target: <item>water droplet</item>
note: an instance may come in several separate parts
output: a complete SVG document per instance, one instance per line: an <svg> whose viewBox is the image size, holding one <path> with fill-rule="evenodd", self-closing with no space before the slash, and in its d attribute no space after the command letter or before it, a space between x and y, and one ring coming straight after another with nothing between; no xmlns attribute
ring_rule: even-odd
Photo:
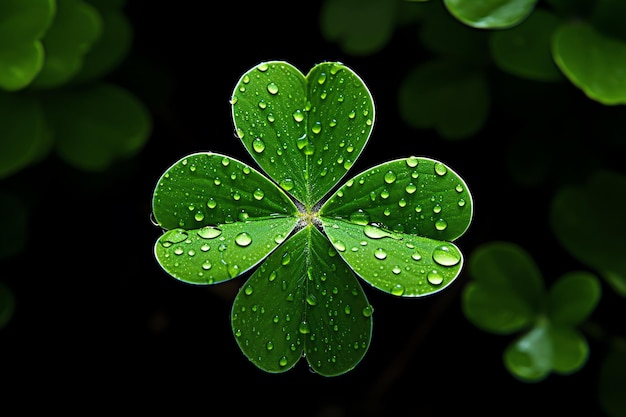
<svg viewBox="0 0 626 417"><path fill-rule="evenodd" d="M273 342L272 341L268 341L266 345L266 349L269 351L273 350L274 346Z"/></svg>
<svg viewBox="0 0 626 417"><path fill-rule="evenodd" d="M436 204L433 208L433 212L437 214L441 212L442 210L442 208L440 204Z"/></svg>
<svg viewBox="0 0 626 417"><path fill-rule="evenodd" d="M313 294L308 294L306 298L307 303L312 306L318 305L317 304L317 299L315 295Z"/></svg>
<svg viewBox="0 0 626 417"><path fill-rule="evenodd" d="M442 284L443 281L443 277L435 270L431 270L427 275L427 279L430 284L437 286Z"/></svg>
<svg viewBox="0 0 626 417"><path fill-rule="evenodd" d="M236 244L242 247L245 247L251 244L252 240L251 236L247 233L243 232L238 234L235 238L235 240Z"/></svg>
<svg viewBox="0 0 626 417"><path fill-rule="evenodd" d="M252 146L255 152L260 153L261 153L265 150L265 146L266 147L264 142L260 137L259 139L258 137L254 139L252 143Z"/></svg>
<svg viewBox="0 0 626 417"><path fill-rule="evenodd" d="M204 218L204 214L201 212L197 212L194 216L195 220L199 222L203 220Z"/></svg>
<svg viewBox="0 0 626 417"><path fill-rule="evenodd" d="M375 250L374 254L377 259L382 260L386 259L387 257L387 253L381 248L379 248Z"/></svg>
<svg viewBox="0 0 626 417"><path fill-rule="evenodd" d="M314 134L318 134L321 132L322 128L321 121L320 123L319 121L314 123L311 129Z"/></svg>
<svg viewBox="0 0 626 417"><path fill-rule="evenodd" d="M458 264L461 259L459 255L449 247L445 245L440 245L435 248L432 255L433 260L437 263L443 266L453 266Z"/></svg>
<svg viewBox="0 0 626 417"><path fill-rule="evenodd" d="M411 257L413 260L418 261L421 259L421 255L418 253L416 252L412 254Z"/></svg>
<svg viewBox="0 0 626 417"><path fill-rule="evenodd" d="M395 172L394 172L390 170L384 176L384 181L389 184L391 184L396 181L397 176L396 176Z"/></svg>
<svg viewBox="0 0 626 417"><path fill-rule="evenodd" d="M336 241L335 243L334 241L334 246L338 251L343 252L346 250L346 247L344 243L340 241Z"/></svg>
<svg viewBox="0 0 626 417"><path fill-rule="evenodd" d="M283 356L279 359L279 366L283 367L287 365L288 363L287 357Z"/></svg>
<svg viewBox="0 0 626 417"><path fill-rule="evenodd" d="M290 263L291 257L289 252L285 252L282 257L281 262L282 265L287 265Z"/></svg>
<svg viewBox="0 0 626 417"><path fill-rule="evenodd" d="M244 293L247 295L251 295L253 292L253 287L249 285L247 285L244 290Z"/></svg>
<svg viewBox="0 0 626 417"><path fill-rule="evenodd" d="M310 333L310 327L307 321L302 321L299 326L299 332L303 334L307 334Z"/></svg>
<svg viewBox="0 0 626 417"><path fill-rule="evenodd" d="M462 185L461 184L457 184L455 187L455 191L459 193L463 192L463 190L464 190Z"/></svg>
<svg viewBox="0 0 626 417"><path fill-rule="evenodd" d="M403 198L401 198L398 203L399 207L405 207L407 205L407 201Z"/></svg>
<svg viewBox="0 0 626 417"><path fill-rule="evenodd" d="M362 313L364 317L371 317L373 313L373 307L370 305L368 305L363 308Z"/></svg>
<svg viewBox="0 0 626 417"><path fill-rule="evenodd" d="M304 114L301 110L297 109L293 114L293 117L296 122L302 122L304 119Z"/></svg>
<svg viewBox="0 0 626 417"><path fill-rule="evenodd" d="M234 278L237 276L238 276L240 270L239 266L235 264L236 265L228 265L227 268L228 273L230 277L230 278Z"/></svg>
<svg viewBox="0 0 626 417"><path fill-rule="evenodd" d="M411 156L405 160L408 166L413 168L417 166L419 161L417 157L413 156Z"/></svg>
<svg viewBox="0 0 626 417"><path fill-rule="evenodd" d="M188 234L184 230L180 229L172 229L163 234L159 240L161 244L165 247L169 247L173 244L183 242L188 238Z"/></svg>
<svg viewBox="0 0 626 417"><path fill-rule="evenodd" d="M219 229L214 227L208 226L206 226L198 230L197 234L201 237L207 239L212 239L217 237L221 235L222 233L223 232Z"/></svg>
<svg viewBox="0 0 626 417"><path fill-rule="evenodd" d="M210 270L212 266L213 265L209 262L211 261L206 260L202 265L202 269L206 270Z"/></svg>
<svg viewBox="0 0 626 417"><path fill-rule="evenodd" d="M257 188L253 193L254 198L259 201L263 199L264 197L264 191L259 188Z"/></svg>
<svg viewBox="0 0 626 417"><path fill-rule="evenodd" d="M363 230L364 234L368 237L374 239L380 239L386 237L393 237L392 233L376 225L371 224L373 225L366 225Z"/></svg>
<svg viewBox="0 0 626 417"><path fill-rule="evenodd" d="M201 247L201 251L204 252L206 252L210 250L210 245L206 244L203 244Z"/></svg>
<svg viewBox="0 0 626 417"><path fill-rule="evenodd" d="M439 219L435 221L435 227L438 231L442 231L446 229L448 225L446 220L442 219Z"/></svg>
<svg viewBox="0 0 626 417"><path fill-rule="evenodd" d="M446 174L447 173L447 169L445 165L441 163L437 162L434 166L434 170L437 175L442 176Z"/></svg>
<svg viewBox="0 0 626 417"><path fill-rule="evenodd" d="M278 93L278 86L274 83L272 82L267 85L267 90L270 94L275 95Z"/></svg>
<svg viewBox="0 0 626 417"><path fill-rule="evenodd" d="M293 179L289 178L284 178L280 183L280 185L284 190L289 191L294 188L294 183Z"/></svg>
<svg viewBox="0 0 626 417"><path fill-rule="evenodd" d="M465 206L466 203L464 199L459 199L459 201L457 203L459 207L461 207Z"/></svg>
<svg viewBox="0 0 626 417"><path fill-rule="evenodd" d="M212 209L216 207L217 203L212 197L208 200L207 204L207 208L208 207Z"/></svg>
<svg viewBox="0 0 626 417"><path fill-rule="evenodd" d="M396 265L392 270L392 271L395 275L399 275L401 273L401 269L400 267Z"/></svg>
<svg viewBox="0 0 626 417"><path fill-rule="evenodd" d="M391 289L390 293L397 296L401 296L403 295L405 291L405 287L404 286L400 284L395 284Z"/></svg>
<svg viewBox="0 0 626 417"><path fill-rule="evenodd" d="M260 100L258 104L259 108L264 109L267 107L267 103L264 100Z"/></svg>
<svg viewBox="0 0 626 417"><path fill-rule="evenodd" d="M322 72L321 72L317 80L318 84L323 84L326 80L327 76L326 73Z"/></svg>
<svg viewBox="0 0 626 417"><path fill-rule="evenodd" d="M257 70L259 70L261 72L265 72L267 71L269 67L268 63L262 63L257 66Z"/></svg>
<svg viewBox="0 0 626 417"><path fill-rule="evenodd" d="M221 162L224 167L229 166L230 162L230 159L226 157L224 157Z"/></svg>
<svg viewBox="0 0 626 417"><path fill-rule="evenodd" d="M412 194L416 192L417 188L414 183L410 183L405 187L405 191L409 194Z"/></svg>
<svg viewBox="0 0 626 417"><path fill-rule="evenodd" d="M350 214L349 218L351 222L356 224L363 225L367 225L369 222L369 217L368 213L361 209L359 209Z"/></svg>

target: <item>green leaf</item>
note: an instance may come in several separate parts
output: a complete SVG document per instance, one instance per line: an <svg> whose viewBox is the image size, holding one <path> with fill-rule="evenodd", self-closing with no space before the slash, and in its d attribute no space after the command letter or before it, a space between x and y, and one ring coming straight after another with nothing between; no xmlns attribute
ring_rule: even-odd
<svg viewBox="0 0 626 417"><path fill-rule="evenodd" d="M599 302L601 293L601 287L599 282L593 274L581 271L582 272L571 272L564 275L553 285L550 291L548 305L549 307L548 314L551 321L556 324L573 326L579 324L589 316Z"/></svg>
<svg viewBox="0 0 626 417"><path fill-rule="evenodd" d="M552 56L552 35L561 22L561 18L556 15L545 10L538 9L522 23L510 29L491 32L490 47L495 64L504 71L523 78L540 81L557 81L563 79L563 75L555 63Z"/></svg>
<svg viewBox="0 0 626 417"><path fill-rule="evenodd" d="M467 229L472 219L472 198L464 181L451 169L441 162L426 158L410 157L384 163L370 169L350 179L329 198L319 211L325 232L342 257L364 280L383 291L402 296L423 296L443 289L455 279L463 265L463 257L457 247L447 241L457 240Z"/></svg>
<svg viewBox="0 0 626 417"><path fill-rule="evenodd" d="M537 325L518 339L505 350L504 357L505 366L516 377L527 382L538 382L546 378L551 371L563 374L569 374L578 370L586 363L589 353L588 345L585 339L576 329L569 327L554 326L547 321L540 321Z"/></svg>
<svg viewBox="0 0 626 417"><path fill-rule="evenodd" d="M0 140L0 179L7 177L15 173L37 161L40 155L49 149L48 134L43 110L38 100L32 96L0 92L0 125L2 129L2 140Z"/></svg>
<svg viewBox="0 0 626 417"><path fill-rule="evenodd" d="M552 228L557 238L567 251L586 265L595 270L603 277L616 293L626 298L626 259L623 255L623 249L626 245L626 219L623 215L623 209L626 204L626 199L622 190L626 189L626 176L620 173L608 171L597 171L581 186L570 186L561 188L554 197L550 209L550 220Z"/></svg>
<svg viewBox="0 0 626 417"><path fill-rule="evenodd" d="M182 158L170 167L159 179L153 197L153 212L156 223L168 231L155 243L155 253L160 264L169 273L178 279L192 283L211 284L231 279L250 269L277 247L295 227L297 209L288 196L260 173L247 165L223 155L211 153L197 153Z"/></svg>
<svg viewBox="0 0 626 417"><path fill-rule="evenodd" d="M554 35L552 49L555 62L568 79L591 99L606 105L626 104L626 73L622 70L626 64L626 44L622 41L601 34L586 23L575 22L562 24Z"/></svg>
<svg viewBox="0 0 626 417"><path fill-rule="evenodd" d="M232 327L236 340L244 354L258 367L268 372L276 373L288 371L304 356L312 370L323 376L333 376L342 374L354 368L362 359L369 347L372 328L372 309L356 278L340 259L325 237L314 226L309 225L288 239L281 248L272 253L264 263L242 287L236 297L232 310Z"/></svg>
<svg viewBox="0 0 626 417"><path fill-rule="evenodd" d="M469 260L468 271L473 280L465 286L463 297L463 308L465 316L475 325L484 330L496 333L510 333L528 327L542 311L544 302L544 293L543 278L534 261L521 247L511 243L494 241L478 247L472 254Z"/></svg>
<svg viewBox="0 0 626 417"><path fill-rule="evenodd" d="M86 171L100 171L109 167L116 158L127 158L136 154L145 144L151 133L151 120L150 113L141 102L125 89L113 84L91 84L81 88L57 92L43 97L43 101L48 121L54 133L58 155L69 164Z"/></svg>
<svg viewBox="0 0 626 417"><path fill-rule="evenodd" d="M553 347L549 335L549 324L545 321L540 323L529 331L521 336L513 343L506 348L503 357L505 366L512 375L526 382L538 382L546 378L549 374L552 368Z"/></svg>
<svg viewBox="0 0 626 417"><path fill-rule="evenodd" d="M473 0L444 0L444 3L452 15L464 23L475 28L486 29L501 29L511 27L520 23L534 10L537 0L483 0L479 1Z"/></svg>
<svg viewBox="0 0 626 417"><path fill-rule="evenodd" d="M65 84L81 69L84 55L89 51L95 41L100 37L102 28L102 19L96 8L80 0L57 0L57 11L53 22L43 39L43 43L45 51L45 61L43 67L31 85L37 88L53 88Z"/></svg>
<svg viewBox="0 0 626 417"><path fill-rule="evenodd" d="M385 0L327 0L323 2L320 14L320 30L325 39L332 42L337 42L343 51L352 55L367 55L375 53L387 45L393 34L395 27L398 2Z"/></svg>
<svg viewBox="0 0 626 417"><path fill-rule="evenodd" d="M264 171L285 190L310 209L338 183L359 156L369 137L374 120L374 106L371 94L361 79L349 68L338 62L325 62L315 65L306 77L291 64L281 61L271 61L261 63L244 74L236 85L231 102L233 119L239 137L250 154Z"/></svg>
<svg viewBox="0 0 626 417"><path fill-rule="evenodd" d="M102 32L100 36L84 56L83 64L80 70L71 81L75 83L82 83L96 80L105 76L117 67L126 57L130 51L133 34L133 30L130 21L124 14L117 10L101 9L99 12L102 19Z"/></svg>
<svg viewBox="0 0 626 417"><path fill-rule="evenodd" d="M426 62L417 66L411 70L401 84L399 95L399 108L401 117L408 125L420 129L434 128L443 138L452 140L465 139L477 133L483 126L489 114L490 98L488 91L487 82L482 72L460 67L456 62L439 59Z"/></svg>
<svg viewBox="0 0 626 417"><path fill-rule="evenodd" d="M30 84L44 65L44 50L40 40L44 35L53 19L55 11L55 0L5 0L0 3L0 15L2 19L0 23L0 61L2 65L0 69L0 88L10 91L15 91L23 88Z"/></svg>
<svg viewBox="0 0 626 417"><path fill-rule="evenodd" d="M626 398L623 396L626 391L626 339L622 338L616 338L611 345L605 358L601 365L598 382L598 399L603 409L608 416L617 417L621 417L626 416Z"/></svg>

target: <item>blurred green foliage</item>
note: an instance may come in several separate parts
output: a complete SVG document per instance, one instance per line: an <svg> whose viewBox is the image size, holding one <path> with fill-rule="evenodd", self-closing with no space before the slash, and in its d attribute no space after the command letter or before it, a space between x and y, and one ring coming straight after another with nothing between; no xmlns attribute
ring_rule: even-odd
<svg viewBox="0 0 626 417"><path fill-rule="evenodd" d="M0 4L0 180L6 179L44 160L53 153L73 168L88 172L101 172L109 168L117 159L131 157L141 150L151 133L151 116L143 104L129 91L107 80L107 76L119 66L129 53L133 38L132 27L123 12L125 1L75 0L3 0ZM0 228L12 235L8 245L0 245L0 259L8 258L19 252L27 240L28 228L27 209L17 196L4 192L0 197ZM3 317L9 315L12 308L2 307L3 302L12 305L10 290L3 286L0 308ZM9 320L0 320L0 326Z"/></svg>

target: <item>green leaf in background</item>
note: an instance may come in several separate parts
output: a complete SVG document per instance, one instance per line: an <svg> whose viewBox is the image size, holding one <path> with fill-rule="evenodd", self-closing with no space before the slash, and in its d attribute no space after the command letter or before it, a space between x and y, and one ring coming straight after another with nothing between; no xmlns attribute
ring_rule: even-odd
<svg viewBox="0 0 626 417"><path fill-rule="evenodd" d="M499 29L508 28L520 23L534 10L537 0L443 0L450 13L462 22L473 27L483 29Z"/></svg>
<svg viewBox="0 0 626 417"><path fill-rule="evenodd" d="M9 91L19 90L29 85L43 67L44 59L44 49L41 43L41 39L48 29L54 17L55 11L55 0L3 0L0 4L0 64L0 88Z"/></svg>
<svg viewBox="0 0 626 417"><path fill-rule="evenodd" d="M541 273L531 257L518 246L507 242L493 242L479 247L470 256L468 267L468 273L472 276L472 281L466 284L463 296L463 307L465 316L478 327L487 331L504 334L518 331L531 325L543 306L544 286Z"/></svg>
<svg viewBox="0 0 626 417"><path fill-rule="evenodd" d="M606 356L601 366L597 390L599 401L608 416L615 417L621 417L626 416L626 398L623 396L626 389L626 340L623 338L616 338L612 343Z"/></svg>
<svg viewBox="0 0 626 417"><path fill-rule="evenodd" d="M599 273L607 282L615 292L626 298L626 259L623 255L623 249L626 245L626 221L623 215L626 199L622 190L626 189L626 176L620 173L608 171L599 171L589 177L585 183L577 186L567 186L558 191L552 202L550 214L551 226L558 240L574 257Z"/></svg>
<svg viewBox="0 0 626 417"><path fill-rule="evenodd" d="M552 35L562 20L559 16L543 9L537 9L526 19L515 27L505 30L490 32L490 48L494 62L502 70L517 76L538 81L557 81L563 79L563 75L555 63L552 56Z"/></svg>
<svg viewBox="0 0 626 417"><path fill-rule="evenodd" d="M554 35L552 49L555 62L568 79L591 99L606 105L613 105L626 104L626 73L623 69L626 65L626 42L601 34L588 24L579 22L561 24Z"/></svg>
<svg viewBox="0 0 626 417"><path fill-rule="evenodd" d="M60 86L66 83L81 70L84 56L101 35L102 29L102 19L96 8L80 0L57 0L57 10L52 24L43 39L45 54L44 66L34 80L32 86L38 88L51 88Z"/></svg>
<svg viewBox="0 0 626 417"><path fill-rule="evenodd" d="M159 181L153 197L153 213L158 224L168 230L158 241L155 246L156 257L165 270L176 278L190 283L209 284L225 281L244 273L274 250L292 231L297 221L297 208L283 191L257 171L247 165L220 154L198 153L181 159L166 171Z"/></svg>
<svg viewBox="0 0 626 417"><path fill-rule="evenodd" d="M350 55L367 55L372 54L381 49L389 42L395 28L398 3L394 1L382 0L324 0L320 15L320 32L329 41L338 43L341 49Z"/></svg>
<svg viewBox="0 0 626 417"><path fill-rule="evenodd" d="M325 62L315 65L306 76L290 64L282 61L263 62L244 74L238 82L233 92L232 103L232 114L238 135L250 154L263 170L282 187L302 203L309 210L336 185L355 161L367 142L374 122L374 106L370 92L359 77L347 67L338 62Z"/></svg>
<svg viewBox="0 0 626 417"><path fill-rule="evenodd" d="M126 90L116 85L103 83L85 86L74 90L60 91L42 97L47 119L53 133L58 153L68 164L87 171L98 171L106 169L118 158L128 158L134 155L143 147L151 132L151 120L149 112L141 102Z"/></svg>
<svg viewBox="0 0 626 417"><path fill-rule="evenodd" d="M381 164L354 177L334 193L320 210L325 232L341 256L364 280L382 291L405 297L429 295L446 287L459 275L464 258L458 248L450 242L461 236L468 228L472 218L472 198L464 181L451 169L441 162L426 158L411 157Z"/></svg>
<svg viewBox="0 0 626 417"><path fill-rule="evenodd" d="M480 246L470 255L469 272L473 280L465 286L463 297L463 312L472 323L483 330L499 334L524 332L506 348L503 357L504 363L509 372L517 378L527 382L539 382L552 372L567 374L577 371L586 363L590 350L585 338L576 327L589 317L600 300L600 283L593 274L582 271L571 272L559 277L547 293L544 287L543 278L533 259L520 247L511 243L493 241Z"/></svg>
<svg viewBox="0 0 626 417"><path fill-rule="evenodd" d="M38 99L31 96L0 92L0 124L2 128L0 144L0 179L7 177L39 160L50 148L50 139L43 110Z"/></svg>
<svg viewBox="0 0 626 417"><path fill-rule="evenodd" d="M399 94L399 108L402 119L410 126L420 129L434 128L443 138L451 140L465 139L477 133L483 126L489 114L490 106L490 99L487 82L482 72L461 67L451 61L440 59L426 62L417 66L409 72L401 84Z"/></svg>
<svg viewBox="0 0 626 417"><path fill-rule="evenodd" d="M305 357L311 369L320 375L333 376L342 374L354 368L367 352L371 338L373 309L369 304L357 279L316 227L309 225L290 238L281 248L271 254L263 266L256 271L237 294L232 310L232 327L238 344L247 357L259 367L269 372L283 372L293 367L301 357Z"/></svg>
<svg viewBox="0 0 626 417"><path fill-rule="evenodd" d="M83 58L83 64L80 70L71 81L75 83L82 83L96 80L102 78L114 69L118 67L130 51L131 45L133 38L133 29L129 20L120 9L121 5L116 6L114 2L91 1L97 8L102 20L102 30L101 34Z"/></svg>

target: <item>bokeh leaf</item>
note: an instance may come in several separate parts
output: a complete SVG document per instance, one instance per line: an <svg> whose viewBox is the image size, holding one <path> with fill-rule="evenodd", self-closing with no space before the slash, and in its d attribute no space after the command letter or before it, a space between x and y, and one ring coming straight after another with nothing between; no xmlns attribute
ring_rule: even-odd
<svg viewBox="0 0 626 417"><path fill-rule="evenodd" d="M511 74L532 80L543 81L557 81L563 79L563 75L556 65L552 56L552 35L561 22L561 18L555 14L543 9L537 9L528 18L515 27L505 30L495 31L490 34L490 48L494 62L501 69Z"/></svg>
<svg viewBox="0 0 626 417"><path fill-rule="evenodd" d="M487 82L482 72L460 67L454 62L439 59L425 62L413 68L402 81L399 93L399 109L402 119L410 126L420 129L434 128L443 138L452 140L465 139L477 133L483 126L489 114L490 104L490 99Z"/></svg>
<svg viewBox="0 0 626 417"><path fill-rule="evenodd" d="M338 43L342 50L351 55L367 55L375 53L387 45L392 36L395 27L398 2L385 0L324 0L320 14L320 29L322 36L329 41Z"/></svg>
<svg viewBox="0 0 626 417"><path fill-rule="evenodd" d="M42 155L47 153L50 148L50 140L43 110L38 99L32 96L0 92L0 127L1 131L0 148L0 179L7 177L39 160Z"/></svg>
<svg viewBox="0 0 626 417"><path fill-rule="evenodd" d="M452 15L464 23L475 28L486 29L501 29L511 27L521 22L534 10L537 0L483 0L479 1L473 0L444 0L444 3Z"/></svg>
<svg viewBox="0 0 626 417"><path fill-rule="evenodd" d="M146 107L133 95L123 88L113 84L98 84L88 84L82 88L56 92L42 97L47 119L53 132L58 154L69 164L77 168L88 171L100 171L106 169L118 158L129 158L142 149L151 134L152 126L150 114Z"/></svg>
<svg viewBox="0 0 626 417"><path fill-rule="evenodd" d="M479 328L490 332L506 334L525 328L531 325L542 311L544 300L544 289L542 276L533 259L520 247L512 243L495 241L480 246L471 254L468 266L468 271L473 280L466 285L463 296L463 310L466 317Z"/></svg>
<svg viewBox="0 0 626 417"><path fill-rule="evenodd" d="M309 209L334 187L356 160L368 140L374 121L374 106L370 92L358 75L341 63L325 62L315 65L306 76L290 64L282 61L272 61L259 64L244 74L236 85L231 102L233 119L239 137L250 154L264 171L285 190L295 197Z"/></svg>
<svg viewBox="0 0 626 417"><path fill-rule="evenodd" d="M153 214L158 225L167 230L155 243L155 254L162 267L175 278L188 282L202 284L212 284L231 279L249 270L283 242L293 229L297 221L297 209L286 194L260 173L247 165L223 155L211 153L198 153L184 157L171 166L159 179L153 197Z"/></svg>
<svg viewBox="0 0 626 417"><path fill-rule="evenodd" d="M312 370L321 375L328 376L340 375L354 368L362 359L369 347L372 328L372 310L356 278L336 254L326 238L313 226L309 225L291 237L265 261L242 287L236 296L232 311L232 329L238 344L246 356L261 369L271 373L284 372L291 368L304 356Z"/></svg>
<svg viewBox="0 0 626 417"><path fill-rule="evenodd" d="M599 302L601 294L601 287L599 282L593 274L583 271L567 273L554 283L549 292L548 313L551 321L556 324L574 326L579 324L589 316Z"/></svg>
<svg viewBox="0 0 626 417"><path fill-rule="evenodd" d="M44 51L41 40L53 20L56 8L55 0L5 0L0 3L0 63L0 88L10 91L15 91L23 88L30 84L44 65Z"/></svg>
<svg viewBox="0 0 626 417"><path fill-rule="evenodd" d="M554 34L552 47L554 60L565 75L575 86L579 88L591 99L606 105L626 104L626 73L622 70L626 64L626 43L617 39L609 37L600 33L587 23L575 22L562 24Z"/></svg>
<svg viewBox="0 0 626 417"><path fill-rule="evenodd" d="M57 0L57 9L54 19L43 40L45 52L45 59L43 67L31 84L36 88L53 88L63 85L79 72L82 66L84 56L90 49L95 41L100 37L102 29L102 19L96 8L80 0Z"/></svg>
<svg viewBox="0 0 626 417"><path fill-rule="evenodd" d="M626 245L626 220L623 215L623 208L626 204L625 197L622 190L626 189L626 176L620 173L608 171L599 171L589 177L583 185L562 187L552 200L550 211L551 226L557 238L569 253L588 266L598 272L617 293L626 298L626 259L623 255L623 249Z"/></svg>

